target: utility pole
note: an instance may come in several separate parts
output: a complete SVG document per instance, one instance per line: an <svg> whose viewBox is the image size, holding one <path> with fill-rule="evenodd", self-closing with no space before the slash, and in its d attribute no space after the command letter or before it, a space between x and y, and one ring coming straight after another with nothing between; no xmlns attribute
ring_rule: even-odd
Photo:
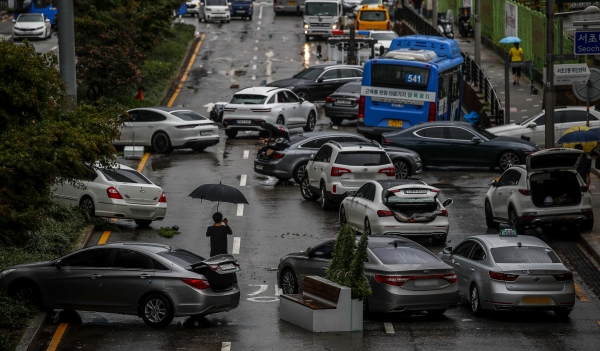
<svg viewBox="0 0 600 351"><path fill-rule="evenodd" d="M480 66L481 64L481 51L480 53L481 47L481 11L480 9L481 5L480 0L475 0L475 19L474 38L475 42L474 47L475 62Z"/></svg>
<svg viewBox="0 0 600 351"><path fill-rule="evenodd" d="M554 10L555 0L547 0L546 5L547 18L546 35L546 71L545 94L545 148L553 148L555 144L554 131L554 69L553 54L554 56Z"/></svg>
<svg viewBox="0 0 600 351"><path fill-rule="evenodd" d="M76 62L74 28L74 12L72 0L58 0L57 4L58 10L58 27L60 32L60 36L58 41L59 53L60 77L65 82L66 88L66 94L68 101L68 110L75 110L77 103Z"/></svg>

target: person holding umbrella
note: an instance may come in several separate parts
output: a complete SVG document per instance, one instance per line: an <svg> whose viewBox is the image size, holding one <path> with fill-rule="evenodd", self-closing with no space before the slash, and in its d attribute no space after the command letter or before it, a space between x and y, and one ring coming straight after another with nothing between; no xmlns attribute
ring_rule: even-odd
<svg viewBox="0 0 600 351"><path fill-rule="evenodd" d="M215 212L212 217L214 222L213 226L208 227L206 234L206 236L210 238L210 244L211 248L210 255L212 257L221 254L228 254L227 250L228 244L227 235L232 235L233 233L231 227L229 227L227 218L223 219L223 215L219 212Z"/></svg>
<svg viewBox="0 0 600 351"><path fill-rule="evenodd" d="M519 43L518 42L514 42L513 46L514 47L509 50L510 61L513 62L520 62L524 61L524 57L523 50L519 47ZM521 75L521 67L512 67L513 81L513 85L519 85L519 83Z"/></svg>

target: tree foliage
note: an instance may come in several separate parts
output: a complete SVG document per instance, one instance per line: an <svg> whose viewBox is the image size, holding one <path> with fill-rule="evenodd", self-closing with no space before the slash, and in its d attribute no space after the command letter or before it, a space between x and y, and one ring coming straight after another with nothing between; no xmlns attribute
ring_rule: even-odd
<svg viewBox="0 0 600 351"><path fill-rule="evenodd" d="M364 231L355 250L347 277L346 282L348 287L352 288L352 298L363 299L372 294L372 291L369 283L365 275L365 263L367 260L368 234Z"/></svg>
<svg viewBox="0 0 600 351"><path fill-rule="evenodd" d="M349 225L345 224L340 229L335 245L331 260L326 273L326 278L334 282L345 285L346 274L349 272L355 248L355 231Z"/></svg>

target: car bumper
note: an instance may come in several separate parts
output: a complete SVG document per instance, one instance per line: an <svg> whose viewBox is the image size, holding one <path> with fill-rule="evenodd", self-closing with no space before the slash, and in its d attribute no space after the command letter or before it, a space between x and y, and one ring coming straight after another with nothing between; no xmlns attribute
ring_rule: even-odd
<svg viewBox="0 0 600 351"><path fill-rule="evenodd" d="M210 139L188 140L181 146L174 146L174 148L184 148L203 147L207 147L211 146L216 145L219 143L220 139L218 136L216 138Z"/></svg>
<svg viewBox="0 0 600 351"><path fill-rule="evenodd" d="M175 311L175 317L181 316L204 315L232 310L238 307L240 299L240 291L237 286L229 291L221 292L214 292L209 289L199 290L188 287L182 287L177 295L172 296L174 301Z"/></svg>
<svg viewBox="0 0 600 351"><path fill-rule="evenodd" d="M303 5L297 6L299 5L292 6L288 5L284 6L276 5L274 7L274 12L282 13L283 12L298 12L299 9L301 13L302 12L304 11L304 7Z"/></svg>
<svg viewBox="0 0 600 351"><path fill-rule="evenodd" d="M364 125L364 123L359 122L357 126L357 131L359 134L366 135L375 135L379 136L383 134L384 133L393 132L402 130L402 128L387 128L374 126L374 127Z"/></svg>
<svg viewBox="0 0 600 351"><path fill-rule="evenodd" d="M165 202L154 205L124 204L106 203L97 203L95 214L100 217L111 217L128 219L157 220L162 220L166 216L167 206Z"/></svg>
<svg viewBox="0 0 600 351"><path fill-rule="evenodd" d="M325 115L330 118L336 118L357 119L358 117L358 107L347 107L333 106L330 102L325 105Z"/></svg>
<svg viewBox="0 0 600 351"><path fill-rule="evenodd" d="M228 13L223 14L209 13L208 12L205 14L207 21L216 20L229 20L230 18L230 14Z"/></svg>
<svg viewBox="0 0 600 351"><path fill-rule="evenodd" d="M401 287L378 283L370 283L373 290L373 295L368 298L369 308L370 312L396 312L417 311L443 309L456 309L459 302L458 287L457 283L451 284L445 288L437 290L426 290L428 291L402 289Z"/></svg>
<svg viewBox="0 0 600 351"><path fill-rule="evenodd" d="M244 17L251 16L253 15L253 11L251 9L250 11L246 10L233 10L230 12L230 16L233 17Z"/></svg>
<svg viewBox="0 0 600 351"><path fill-rule="evenodd" d="M373 234L393 234L397 233L408 238L413 239L433 238L438 239L447 237L449 229L448 217L437 216L436 219L430 222L422 223L407 223L399 222L393 217L382 217L375 220L371 220L371 229Z"/></svg>
<svg viewBox="0 0 600 351"><path fill-rule="evenodd" d="M265 130L262 126L265 122L270 123L275 123L275 119L267 117L256 118L244 117L230 117L224 116L222 124L225 129L245 130L256 131L263 131ZM246 121L250 121L250 123L239 123L240 120Z"/></svg>
<svg viewBox="0 0 600 351"><path fill-rule="evenodd" d="M199 14L199 8L187 8L186 10L186 14Z"/></svg>
<svg viewBox="0 0 600 351"><path fill-rule="evenodd" d="M480 299L483 308L487 309L503 311L520 310L553 310L560 308L572 309L575 302L575 292L572 282L565 282L565 290L557 291L510 291L506 289L504 282L499 282L493 281L488 284L488 288L482 292ZM530 303L524 302L525 298L550 298L550 303Z"/></svg>
<svg viewBox="0 0 600 351"><path fill-rule="evenodd" d="M303 29L303 30L302 34L306 35L319 36L331 36L332 34L332 29L329 27L324 27L322 28L311 28Z"/></svg>
<svg viewBox="0 0 600 351"><path fill-rule="evenodd" d="M45 33L44 32L44 28L40 30L33 31L29 31L13 30L12 33L13 37L16 38L44 38Z"/></svg>
<svg viewBox="0 0 600 351"><path fill-rule="evenodd" d="M261 161L262 160L255 159L254 164L254 171L259 174L264 175L277 177L282 178L293 178L293 170L289 169L284 169L282 166L282 162L278 162L274 163Z"/></svg>

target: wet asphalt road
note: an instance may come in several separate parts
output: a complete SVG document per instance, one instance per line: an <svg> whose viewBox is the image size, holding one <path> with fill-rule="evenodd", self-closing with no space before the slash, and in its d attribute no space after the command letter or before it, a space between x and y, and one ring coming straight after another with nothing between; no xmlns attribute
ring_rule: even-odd
<svg viewBox="0 0 600 351"><path fill-rule="evenodd" d="M238 259L243 268L238 277L243 298L238 309L197 319L177 318L164 330L150 329L137 317L79 311L71 315L56 313L56 320L45 329L39 350L46 350L59 322L69 323L57 350L222 350L223 343L231 342L231 350L393 350L401 349L488 350L524 349L529 350L594 350L600 343L600 308L594 296L586 291L590 302L577 302L569 320L560 321L551 313L494 313L484 317L471 317L465 304L437 319L424 314L367 316L362 333L335 333L313 334L279 319L275 271L280 257L286 253L303 250L335 235L339 227L336 211L321 211L317 203L302 200L298 186L292 181L285 183L253 173L253 158L258 148L257 133L249 133L230 141L224 136L219 144L200 153L180 149L168 155L151 154L142 172L165 191L169 208L164 222L154 222L149 229L137 229L133 221L119 220L116 224L120 230L111 232L108 241L145 241L169 243L208 257L210 244L204 234L218 205L189 198L188 194L200 184L221 182L239 187L250 203L240 210L236 204L220 204L220 210L229 220L234 234L240 241ZM291 76L309 63L315 63L314 42L309 43L304 53L304 36L298 34L302 21L296 16L273 17L272 5L255 5L254 21L233 20L230 24L198 24L199 31L207 34L193 67L191 75L175 103L203 113L210 103L228 100L235 91L229 87L236 83L241 88ZM453 170L428 170L416 177L441 189L441 199L454 198L454 204L449 208L451 225L447 245L452 247L469 235L489 233L484 222L483 201L489 182L500 174L486 169ZM156 232L160 227L178 225L182 234L170 239L160 237ZM321 111L316 129L331 130L331 125ZM97 244L103 232L95 232L89 245ZM436 254L443 247L422 243ZM354 132L355 126L347 123L339 129ZM383 323L391 323L394 333L387 333ZM139 161L119 160L136 168ZM246 175L246 186L240 187L242 175ZM233 241L230 237L229 246L231 253Z"/></svg>

